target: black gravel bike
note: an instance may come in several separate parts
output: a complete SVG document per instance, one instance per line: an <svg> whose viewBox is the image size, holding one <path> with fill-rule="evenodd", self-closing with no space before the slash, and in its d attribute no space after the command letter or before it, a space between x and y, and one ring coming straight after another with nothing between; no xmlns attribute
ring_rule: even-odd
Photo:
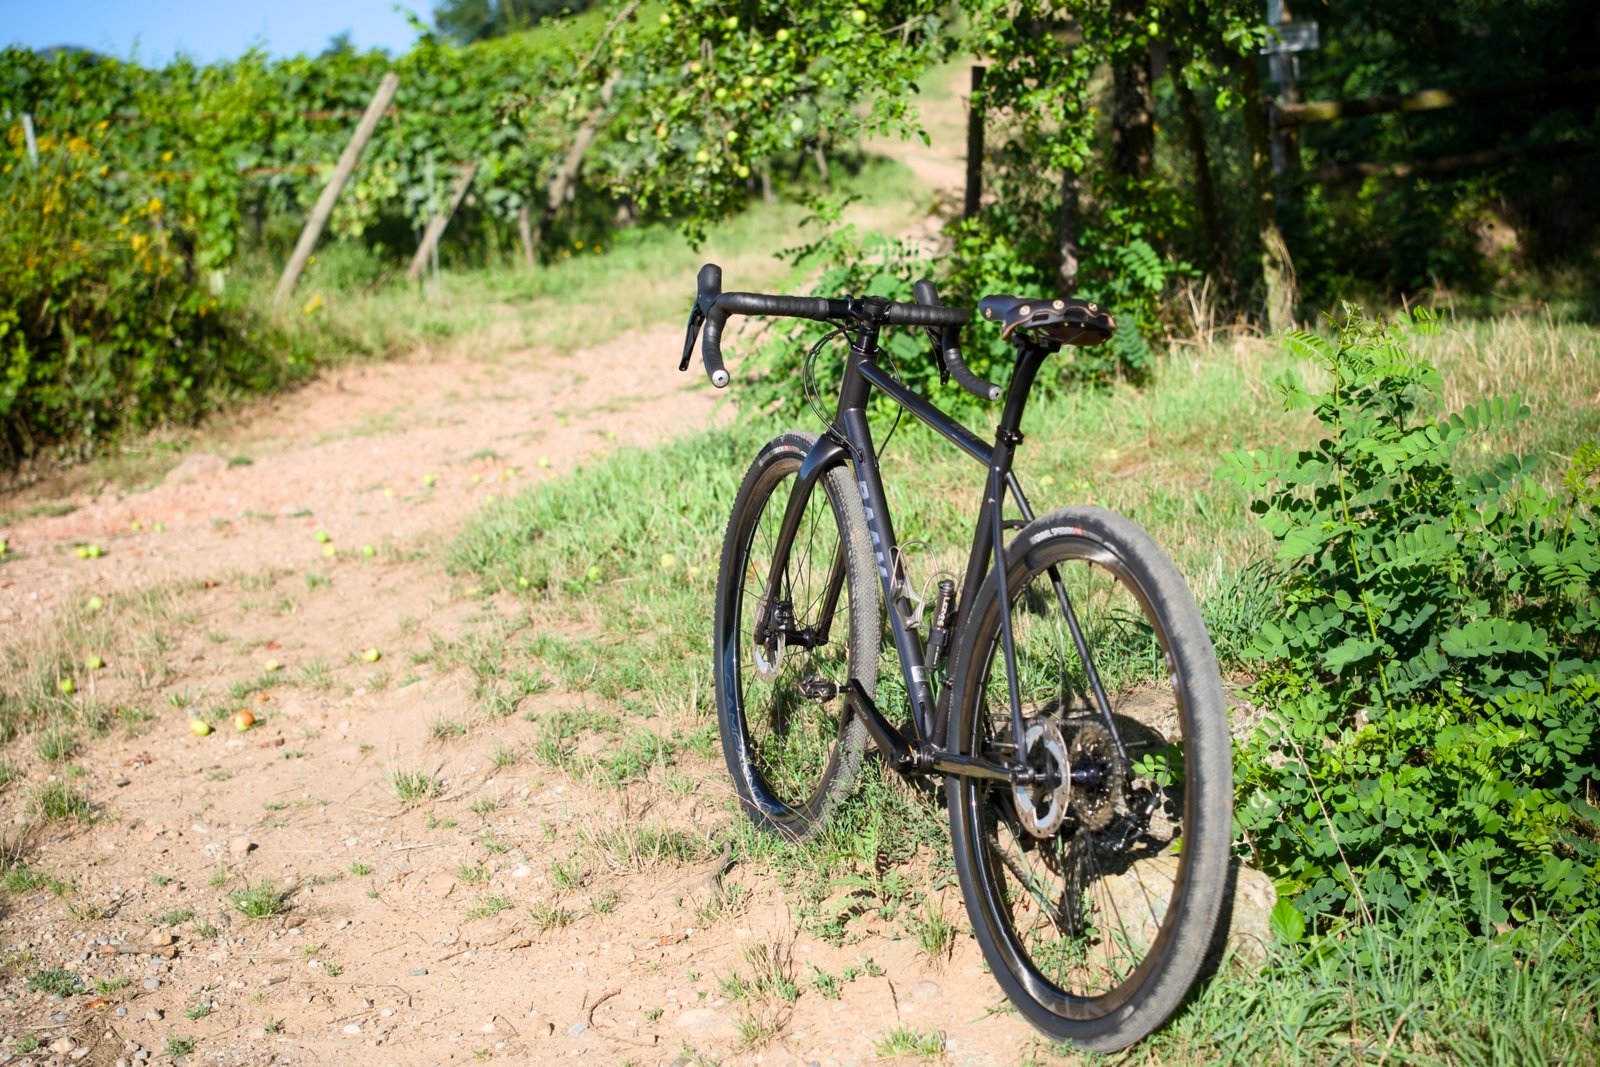
<svg viewBox="0 0 1600 1067"><path fill-rule="evenodd" d="M1100 345L1115 331L1114 318L1094 302L985 296L978 309L1017 349L1016 363L1006 390L973 375L957 344L968 311L941 305L931 282L917 282L913 305L877 297L809 298L721 291L721 269L702 267L679 370L687 370L697 338L713 385L729 384L719 347L725 322L734 314L804 318L832 324L851 342L836 405L821 434L785 433L761 449L738 491L723 545L715 609L715 691L724 755L743 807L758 826L799 840L817 832L852 788L869 738L890 767L906 775L943 775L959 879L974 934L1005 995L1045 1034L1093 1050L1123 1049L1152 1032L1177 1009L1202 966L1223 909L1231 836L1231 757L1224 696L1215 655L1192 594L1164 552L1133 521L1098 507L1078 506L1036 515L1012 467L1027 395L1045 360L1064 346ZM909 579L887 503L866 410L874 388L928 425L988 472L964 572L919 591ZM896 325L926 328L940 372L983 401L1005 400L993 444L983 441L879 364L879 332ZM895 726L876 700L885 614L906 692L903 725ZM808 394L814 395L818 342L805 363Z"/></svg>

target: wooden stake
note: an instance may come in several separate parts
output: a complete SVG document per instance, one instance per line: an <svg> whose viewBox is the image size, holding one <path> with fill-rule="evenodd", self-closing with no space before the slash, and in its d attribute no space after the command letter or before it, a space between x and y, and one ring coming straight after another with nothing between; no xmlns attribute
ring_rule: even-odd
<svg viewBox="0 0 1600 1067"><path fill-rule="evenodd" d="M967 137L966 184L963 217L969 219L976 215L980 206L982 191L982 169L984 153L984 119L985 107L982 92L986 68L975 64L970 71L970 92Z"/></svg>
<svg viewBox="0 0 1600 1067"><path fill-rule="evenodd" d="M391 71L386 73L348 144L345 148L309 217L275 291L274 302L282 304L293 291L310 257L342 189L347 182L399 85L399 76Z"/></svg>
<svg viewBox="0 0 1600 1067"><path fill-rule="evenodd" d="M430 257L435 251L448 222L465 198L478 168L478 163L474 161L464 167L452 190L449 203L445 211L430 217L422 240L407 270L406 277L408 281L414 281L420 276Z"/></svg>

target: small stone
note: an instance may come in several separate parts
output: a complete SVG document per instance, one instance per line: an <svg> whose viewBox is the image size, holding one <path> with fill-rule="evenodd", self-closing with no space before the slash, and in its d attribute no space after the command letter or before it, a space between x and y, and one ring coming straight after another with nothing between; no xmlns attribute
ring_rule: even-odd
<svg viewBox="0 0 1600 1067"><path fill-rule="evenodd" d="M395 1014L395 1010L391 1008L386 1008L381 1010L380 1015L385 1018L391 1017Z"/></svg>
<svg viewBox="0 0 1600 1067"><path fill-rule="evenodd" d="M521 864L512 871L512 878L517 879L525 879L531 875L531 868L525 864Z"/></svg>
<svg viewBox="0 0 1600 1067"><path fill-rule="evenodd" d="M143 980L143 987L147 990L153 991L160 988L161 982L159 978L152 977Z"/></svg>
<svg viewBox="0 0 1600 1067"><path fill-rule="evenodd" d="M937 983L930 980L925 980L917 983L910 990L911 999L919 1001L927 1001L938 997L941 991Z"/></svg>
<svg viewBox="0 0 1600 1067"><path fill-rule="evenodd" d="M131 1067L131 1061L125 1058L119 1058L114 1061L114 1067Z"/></svg>
<svg viewBox="0 0 1600 1067"><path fill-rule="evenodd" d="M164 1012L160 1009L151 1009L144 1017L145 1021L158 1022L164 1018ZM147 989L149 987L147 982Z"/></svg>
<svg viewBox="0 0 1600 1067"><path fill-rule="evenodd" d="M357 1035L362 1031L358 1023L350 1023L343 1028L343 1032L350 1035Z"/></svg>
<svg viewBox="0 0 1600 1067"><path fill-rule="evenodd" d="M536 1027L535 1030L537 1036L548 1037L554 1034L554 1023L547 1021Z"/></svg>
<svg viewBox="0 0 1600 1067"><path fill-rule="evenodd" d="M588 1023L580 1021L569 1026L568 1031L569 1035L577 1035L583 1033L588 1027Z"/></svg>
<svg viewBox="0 0 1600 1067"><path fill-rule="evenodd" d="M149 945L153 947L164 947L172 944L176 941L176 937L170 931L158 928L151 931L148 936L147 940Z"/></svg>
<svg viewBox="0 0 1600 1067"><path fill-rule="evenodd" d="M62 1037L48 1045L50 1051L59 1055L68 1053L74 1050L76 1044L69 1038Z"/></svg>
<svg viewBox="0 0 1600 1067"><path fill-rule="evenodd" d="M72 1051L69 1058L73 1060L80 1060L87 1056L90 1050L87 1046L81 1046Z"/></svg>
<svg viewBox="0 0 1600 1067"><path fill-rule="evenodd" d="M236 857L243 857L257 847L248 837L240 835L231 838L228 845L230 854Z"/></svg>
<svg viewBox="0 0 1600 1067"><path fill-rule="evenodd" d="M455 890L455 879L447 874L439 874L429 879L427 883L428 890L434 895L441 898L447 897Z"/></svg>
<svg viewBox="0 0 1600 1067"><path fill-rule="evenodd" d="M413 969L408 973L412 976L426 976L429 972L427 968L418 967Z"/></svg>
<svg viewBox="0 0 1600 1067"><path fill-rule="evenodd" d="M128 1013L126 1006L120 1006L115 1009L115 1014L120 1017L126 1017Z"/></svg>
<svg viewBox="0 0 1600 1067"><path fill-rule="evenodd" d="M290 915L283 920L282 925L284 929L293 930L302 926L306 921L304 916L300 915Z"/></svg>

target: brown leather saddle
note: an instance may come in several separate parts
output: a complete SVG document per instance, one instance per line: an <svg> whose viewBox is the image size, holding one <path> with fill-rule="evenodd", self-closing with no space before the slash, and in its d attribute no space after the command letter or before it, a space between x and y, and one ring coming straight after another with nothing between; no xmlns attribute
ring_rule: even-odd
<svg viewBox="0 0 1600 1067"><path fill-rule="evenodd" d="M981 299L977 307L985 320L1001 322L1001 337L1008 340L1015 330L1039 330L1043 337L1063 345L1086 347L1102 344L1114 334L1116 327L1114 317L1102 307L1093 302L1061 298L1033 298L1004 295L992 295Z"/></svg>

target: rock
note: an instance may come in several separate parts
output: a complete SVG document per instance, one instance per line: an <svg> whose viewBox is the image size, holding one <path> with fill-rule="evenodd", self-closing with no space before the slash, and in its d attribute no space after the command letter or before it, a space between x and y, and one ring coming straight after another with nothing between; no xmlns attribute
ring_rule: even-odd
<svg viewBox="0 0 1600 1067"><path fill-rule="evenodd" d="M147 990L153 991L160 988L161 982L159 978L152 977L143 980L143 987Z"/></svg>
<svg viewBox="0 0 1600 1067"><path fill-rule="evenodd" d="M924 980L915 984L909 992L910 999L917 1001L927 1001L939 997L941 990L937 983L930 980Z"/></svg>
<svg viewBox="0 0 1600 1067"><path fill-rule="evenodd" d="M82 1046L73 1050L70 1054L69 1058L73 1060L81 1060L87 1056L90 1050L87 1046Z"/></svg>
<svg viewBox="0 0 1600 1067"><path fill-rule="evenodd" d="M63 1055L73 1051L76 1046L72 1039L63 1037L51 1043L48 1047L51 1052L59 1055Z"/></svg>
<svg viewBox="0 0 1600 1067"><path fill-rule="evenodd" d="M1104 883L1112 905L1123 918L1130 937L1147 942L1153 938L1169 904L1178 860L1177 856L1166 853L1135 862L1128 870L1108 877ZM1258 968L1265 963L1271 941L1270 914L1276 902L1276 892L1270 879L1262 873L1241 865L1235 865L1231 924L1226 947L1236 962L1251 968Z"/></svg>
<svg viewBox="0 0 1600 1067"><path fill-rule="evenodd" d="M243 834L230 839L228 847L231 855L235 857L244 857L258 846Z"/></svg>
<svg viewBox="0 0 1600 1067"><path fill-rule="evenodd" d="M343 1028L343 1032L350 1035L358 1035L361 1031L360 1024L350 1023Z"/></svg>
<svg viewBox="0 0 1600 1067"><path fill-rule="evenodd" d="M429 972L427 968L418 967L413 969L408 973L412 976L426 976Z"/></svg>
<svg viewBox="0 0 1600 1067"><path fill-rule="evenodd" d="M175 943L177 937L169 931L160 928L151 930L147 939L149 945L153 947L164 947Z"/></svg>
<svg viewBox="0 0 1600 1067"><path fill-rule="evenodd" d="M455 890L455 879L446 873L434 876L428 880L427 885L429 892L438 897L443 898L447 897Z"/></svg>
<svg viewBox="0 0 1600 1067"><path fill-rule="evenodd" d="M569 1035L575 1036L582 1033L588 1029L588 1023L580 1021L569 1026L567 1031Z"/></svg>
<svg viewBox="0 0 1600 1067"><path fill-rule="evenodd" d="M1228 944L1236 963L1257 970L1266 963L1273 939L1270 922L1271 914L1277 902L1276 889L1268 875L1239 864L1235 869L1236 880L1233 901L1233 912Z"/></svg>

